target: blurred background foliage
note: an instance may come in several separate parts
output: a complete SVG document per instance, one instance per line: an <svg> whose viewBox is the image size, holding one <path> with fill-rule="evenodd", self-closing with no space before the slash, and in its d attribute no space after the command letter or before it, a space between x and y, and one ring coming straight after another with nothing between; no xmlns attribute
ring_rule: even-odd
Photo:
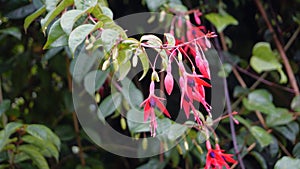
<svg viewBox="0 0 300 169"><path fill-rule="evenodd" d="M37 10L41 5L41 1L15 0L0 0L0 84L1 88L0 99L0 115L1 119L0 128L4 131L9 130L7 126L14 126L12 131L8 133L10 138L18 138L31 135L46 142L47 139L26 130L26 125L19 125L10 122L17 122L21 124L41 124L41 132L49 132L48 129L42 130L45 126L51 129L60 140L59 156L55 157L55 152L41 154L46 158L49 168L80 169L123 168L200 168L206 155L195 151L198 147L191 148L188 153L182 153L180 146L160 156L144 159L133 159L120 157L105 151L93 144L81 129L77 130L74 121L72 101L68 78L70 57L64 47L47 50L42 50L47 38L42 33L40 23L41 18L36 19L26 33L23 27L25 17ZM286 75L285 69L279 56L271 33L260 14L254 1L249 0L209 1L183 0L182 3L189 9L198 8L205 16L201 18L208 30L214 30L213 26L218 27L218 16L207 17L209 13L221 14L225 12L235 18L238 23L230 23L235 26L226 26L222 32L228 50L219 50L225 59L229 92L233 109L240 113L236 118L241 123L236 127L237 139L246 168L283 168L287 166L291 168L299 168L300 164L299 124L300 108L300 97L296 97L288 82L280 84L281 77L277 67L264 70L264 59L273 63L272 59L277 61L272 66L278 64L282 66L283 74ZM267 0L262 3L265 10L279 40L283 46L291 42L286 48L286 52L296 78L297 83L300 84L300 43L299 39L300 25L300 0L289 1ZM170 1L146 0L139 1L133 0L109 0L108 4L113 12L115 19L133 13L159 10L158 4L164 4ZM43 168L43 164L38 164L34 160L37 155L15 163L12 160L8 149L0 149L0 168ZM231 143L232 139L228 119L224 119L216 129L225 150L233 152ZM254 50L255 45L258 50L269 51L269 53L257 54ZM80 157L79 148L82 148L84 161ZM21 145L15 140L10 140L13 145ZM238 70L239 78L233 71ZM238 78L245 82L244 86ZM83 145L78 146L78 140ZM253 55L257 57L255 62ZM19 130L25 130L25 134ZM5 138L3 132L1 137ZM265 42L259 45L258 42ZM297 36L292 41L293 36ZM258 82L259 77L262 81ZM44 149L35 144L39 148Z"/></svg>

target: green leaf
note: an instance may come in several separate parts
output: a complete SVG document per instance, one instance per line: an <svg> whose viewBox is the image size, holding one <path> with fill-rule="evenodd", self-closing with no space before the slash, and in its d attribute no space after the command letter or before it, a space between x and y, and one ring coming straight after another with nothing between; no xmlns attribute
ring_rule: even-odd
<svg viewBox="0 0 300 169"><path fill-rule="evenodd" d="M74 24L80 17L81 16L84 14L84 11L80 10L70 10L68 11L62 15L60 23L61 27L65 33L69 35L71 32Z"/></svg>
<svg viewBox="0 0 300 169"><path fill-rule="evenodd" d="M300 112L300 96L295 96L292 101L291 104L291 109L295 111Z"/></svg>
<svg viewBox="0 0 300 169"><path fill-rule="evenodd" d="M5 169L10 168L10 165L8 164L0 164L0 169Z"/></svg>
<svg viewBox="0 0 300 169"><path fill-rule="evenodd" d="M101 38L104 45L105 52L106 50L107 52L111 50L111 49L115 44L116 41L120 34L115 30L111 29L104 29L101 34Z"/></svg>
<svg viewBox="0 0 300 169"><path fill-rule="evenodd" d="M9 141L10 136L15 132L16 132L17 129L23 126L22 124L14 122L10 122L12 123L8 123L5 127L4 130L0 131L0 152L1 152L3 148Z"/></svg>
<svg viewBox="0 0 300 169"><path fill-rule="evenodd" d="M91 72L90 72L85 76L84 81L84 86L86 90L90 95L94 96L95 92L96 91L102 86L107 78L109 71L105 71L95 70Z"/></svg>
<svg viewBox="0 0 300 169"><path fill-rule="evenodd" d="M292 152L294 157L299 158L300 158L300 143L297 143L294 147Z"/></svg>
<svg viewBox="0 0 300 169"><path fill-rule="evenodd" d="M260 165L260 168L263 169L268 169L267 164L265 159L262 155L255 151L251 151L250 153L257 161Z"/></svg>
<svg viewBox="0 0 300 169"><path fill-rule="evenodd" d="M149 128L150 122L148 119L145 123L144 120L144 112L142 110L136 109L132 109L128 111L126 116L127 120L128 128L131 133L148 132L150 131L150 126Z"/></svg>
<svg viewBox="0 0 300 169"><path fill-rule="evenodd" d="M8 27L10 28L2 29L0 30L0 34L10 35L18 39L19 40L21 40L21 37L22 35L20 31L17 27Z"/></svg>
<svg viewBox="0 0 300 169"><path fill-rule="evenodd" d="M166 3L167 3L167 0L146 0L146 2L147 6L150 11L155 11L161 6Z"/></svg>
<svg viewBox="0 0 300 169"><path fill-rule="evenodd" d="M141 80L146 76L149 69L149 63L148 56L144 48L142 48L142 52L138 55L143 67L143 73L139 80Z"/></svg>
<svg viewBox="0 0 300 169"><path fill-rule="evenodd" d="M259 89L252 92L248 95L248 98L244 98L243 100L243 104L248 110L255 111L257 110L262 112L266 114L271 114L276 113L275 107L272 102L273 99L271 94L266 90L262 89Z"/></svg>
<svg viewBox="0 0 300 169"><path fill-rule="evenodd" d="M93 7L97 5L97 0L74 0L75 5L77 9L82 10L89 9L87 8Z"/></svg>
<svg viewBox="0 0 300 169"><path fill-rule="evenodd" d="M50 23L64 10L69 6L73 4L73 0L63 0L57 7L49 12L44 19L41 20L41 26L44 33L45 33L45 31ZM47 9L47 6L46 7Z"/></svg>
<svg viewBox="0 0 300 169"><path fill-rule="evenodd" d="M69 125L60 125L55 128L55 133L57 134L61 141L69 141L75 138L76 134L75 134L73 126Z"/></svg>
<svg viewBox="0 0 300 169"><path fill-rule="evenodd" d="M6 99L5 101L4 99L0 105L0 116L1 118L2 114L6 112L10 107L11 101Z"/></svg>
<svg viewBox="0 0 300 169"><path fill-rule="evenodd" d="M296 137L299 133L298 134L299 130L299 126L297 122L292 122L290 123L285 126L278 126L273 128L284 136L284 137L292 142L295 142L296 138Z"/></svg>
<svg viewBox="0 0 300 169"><path fill-rule="evenodd" d="M162 46L162 41L157 36L153 35L144 35L140 38L140 42L147 41L148 44L154 46L158 47L161 46Z"/></svg>
<svg viewBox="0 0 300 169"><path fill-rule="evenodd" d="M31 23L35 20L41 15L46 12L46 8L47 7L43 6L41 8L37 10L33 13L25 18L24 24L24 28L25 32L26 32Z"/></svg>
<svg viewBox="0 0 300 169"><path fill-rule="evenodd" d="M280 83L285 83L287 80L287 78L285 74L282 70L282 66L275 54L273 52L271 48L269 43L265 42L260 42L254 45L252 52L252 56L250 60L250 64L253 69L258 73L260 73L264 71L268 71L277 70L280 74L281 78Z"/></svg>
<svg viewBox="0 0 300 169"><path fill-rule="evenodd" d="M71 32L69 37L68 44L72 53L74 54L76 49L85 39L94 29L95 25L91 24L83 24L85 25L81 25L76 28Z"/></svg>
<svg viewBox="0 0 300 169"><path fill-rule="evenodd" d="M172 141L174 141L180 137L185 133L188 128L187 126L176 123L174 125L173 123L169 129L168 134L168 139Z"/></svg>
<svg viewBox="0 0 300 169"><path fill-rule="evenodd" d="M122 86L122 91L123 96L128 103L130 104L131 108L138 108L143 101L144 100L142 92L138 89L132 81L125 77L121 82Z"/></svg>
<svg viewBox="0 0 300 169"><path fill-rule="evenodd" d="M22 140L25 142L35 146L39 148L41 153L42 154L47 157L54 157L58 162L59 154L58 150L51 142L44 140L42 140L36 137L30 135L26 135L22 137Z"/></svg>
<svg viewBox="0 0 300 169"><path fill-rule="evenodd" d="M300 159L296 159L289 157L285 156L283 157L279 160L276 163L274 169L295 169L299 168L300 164Z"/></svg>
<svg viewBox="0 0 300 169"><path fill-rule="evenodd" d="M39 139L48 141L54 144L59 151L60 149L61 144L60 140L57 135L52 132L49 128L43 125L35 124L31 124L27 126L26 125L25 130L26 132L35 137L39 138Z"/></svg>
<svg viewBox="0 0 300 169"><path fill-rule="evenodd" d="M129 61L125 62L127 63L121 64L119 66L119 79L117 80L123 80L129 72L131 69L131 62Z"/></svg>
<svg viewBox="0 0 300 169"><path fill-rule="evenodd" d="M291 122L292 120L293 122L293 115L286 109L280 108L276 108L276 112L275 113L271 113L267 115L266 120L266 122L267 126L271 127L276 126L287 124Z"/></svg>
<svg viewBox="0 0 300 169"><path fill-rule="evenodd" d="M63 30L60 24L60 19L58 19L58 20L54 22L49 31L47 41L43 48L44 49L52 48L56 47L65 46L67 45L67 36Z"/></svg>
<svg viewBox="0 0 300 169"><path fill-rule="evenodd" d="M165 36L168 43L168 46L175 46L175 37L170 33L164 33L164 37Z"/></svg>
<svg viewBox="0 0 300 169"><path fill-rule="evenodd" d="M273 140L271 135L262 128L257 126L252 126L250 129L251 134L253 135L261 146L262 147L268 146L268 145L272 143L272 139Z"/></svg>
<svg viewBox="0 0 300 169"><path fill-rule="evenodd" d="M205 15L205 18L211 22L217 29L218 32L223 32L223 31L227 26L232 25L238 25L238 21L233 17L227 13L223 12L222 14L216 13L210 13Z"/></svg>
<svg viewBox="0 0 300 169"><path fill-rule="evenodd" d="M44 1L47 11L51 11L55 9L57 5L61 0L44 0Z"/></svg>
<svg viewBox="0 0 300 169"><path fill-rule="evenodd" d="M96 50L91 53L83 52L81 52L79 56L72 60L70 67L70 71L72 75L72 76L77 83L81 82L86 75L92 68L97 61L98 59L102 59L103 55L103 52L99 50Z"/></svg>
<svg viewBox="0 0 300 169"><path fill-rule="evenodd" d="M104 99L102 103L100 104L98 113L98 117L102 120L104 121L105 118L110 115L121 105L122 101L122 95L118 92L116 92L112 94Z"/></svg>
<svg viewBox="0 0 300 169"><path fill-rule="evenodd" d="M46 160L39 151L36 151L36 150L31 147L33 146L27 145L22 145L18 147L18 150L22 152L23 152L28 155L35 165L40 169L49 169L49 168L48 164Z"/></svg>
<svg viewBox="0 0 300 169"><path fill-rule="evenodd" d="M101 9L103 14L109 17L109 18L113 19L113 13L110 9L110 8L104 6L100 6Z"/></svg>

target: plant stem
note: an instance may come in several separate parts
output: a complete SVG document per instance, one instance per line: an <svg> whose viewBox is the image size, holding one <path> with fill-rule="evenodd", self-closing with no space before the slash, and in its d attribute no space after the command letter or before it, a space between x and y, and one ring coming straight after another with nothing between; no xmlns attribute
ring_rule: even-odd
<svg viewBox="0 0 300 169"><path fill-rule="evenodd" d="M79 148L79 155L80 161L82 166L85 166L86 163L84 157L82 145L81 143L80 132L77 116L75 111L72 112L73 123L76 135L76 138L77 144ZM68 84L68 88L71 93L72 90L72 78L69 70L70 65L70 61L68 57L66 57L67 76Z"/></svg>
<svg viewBox="0 0 300 169"><path fill-rule="evenodd" d="M238 159L239 163L241 169L245 169L245 167L242 158L240 154L240 151L238 146L236 134L235 130L235 126L233 118L234 118L232 113L232 109L230 99L228 87L227 80L226 78L222 78L224 79L224 83L225 97L227 110L229 117L230 127L232 138L234 149L236 155ZM219 42L217 38L216 41L216 46L218 50L218 52L221 58L221 60L224 60L224 57L222 52L221 51L220 43ZM222 46L225 46L225 50L227 50L227 48L225 41L223 32L222 34L221 32L220 35L221 43L225 43L225 44L222 44Z"/></svg>
<svg viewBox="0 0 300 169"><path fill-rule="evenodd" d="M284 50L287 51L290 47L292 44L296 39L300 32L300 24L297 29L293 34L287 43L284 47Z"/></svg>
<svg viewBox="0 0 300 169"><path fill-rule="evenodd" d="M266 23L267 26L273 37L273 39L277 48L282 59L287 72L289 78L290 84L294 90L295 91L295 95L300 95L299 89L292 69L290 64L283 47L278 38L267 16L265 9L264 9L260 0L255 0L257 7Z"/></svg>

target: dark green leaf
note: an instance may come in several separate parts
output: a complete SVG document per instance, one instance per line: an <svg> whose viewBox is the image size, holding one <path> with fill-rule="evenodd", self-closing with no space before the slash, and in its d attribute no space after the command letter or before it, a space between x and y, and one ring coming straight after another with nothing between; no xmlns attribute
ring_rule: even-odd
<svg viewBox="0 0 300 169"><path fill-rule="evenodd" d="M243 99L243 103L245 107L249 110L253 111L257 110L262 112L266 114L271 114L276 113L275 107L272 102L272 96L267 90L261 89L259 89L254 91L249 94L247 99L245 98Z"/></svg>
<svg viewBox="0 0 300 169"><path fill-rule="evenodd" d="M299 158L300 158L300 143L297 143L294 147L292 152L294 157Z"/></svg>
<svg viewBox="0 0 300 169"><path fill-rule="evenodd" d="M101 120L105 120L103 119L110 115L121 105L122 101L122 95L118 92L116 92L105 98L102 103L101 103L99 107L98 116L100 119Z"/></svg>
<svg viewBox="0 0 300 169"><path fill-rule="evenodd" d="M32 4L27 4L29 5L21 6L21 7L16 9L12 11L7 14L6 13L6 17L8 17L10 19L20 19L25 18L25 17L33 12L34 12L35 8L36 7Z"/></svg>
<svg viewBox="0 0 300 169"><path fill-rule="evenodd" d="M72 126L68 125L60 125L55 128L55 132L62 141L69 141L73 139L74 137L75 139L75 135L76 135L74 131L74 128Z"/></svg>
<svg viewBox="0 0 300 169"><path fill-rule="evenodd" d="M27 145L22 145L18 147L18 150L22 152L23 152L28 155L35 165L40 169L49 169L49 168L48 164L46 160L39 151L36 151L36 150L31 147L33 146Z"/></svg>
<svg viewBox="0 0 300 169"><path fill-rule="evenodd" d="M217 29L218 32L223 32L223 31L227 26L232 25L238 25L238 21L233 17L227 13L224 12L223 14L215 13L210 13L205 15L205 18L211 22Z"/></svg>
<svg viewBox="0 0 300 169"><path fill-rule="evenodd" d="M5 113L10 107L10 103L11 104L10 100L3 100L1 104L0 105L0 118L4 112Z"/></svg>
<svg viewBox="0 0 300 169"><path fill-rule="evenodd" d="M105 71L95 70L86 75L84 79L84 86L86 90L89 94L93 96L95 91L97 91L104 83L107 78L109 71Z"/></svg>
<svg viewBox="0 0 300 169"><path fill-rule="evenodd" d="M262 128L257 126L252 126L250 129L251 134L253 135L261 146L262 147L268 146L268 145L272 143L272 136L268 133Z"/></svg>
<svg viewBox="0 0 300 169"><path fill-rule="evenodd" d="M294 122L292 122L285 126L281 126L275 127L273 128L280 133L286 138L292 142L294 142L296 140L296 136L300 133L298 133L299 131L299 127L298 123Z"/></svg>
<svg viewBox="0 0 300 169"><path fill-rule="evenodd" d="M263 169L268 169L268 167L265 159L262 155L255 151L252 151L250 154L255 158L260 165L260 168Z"/></svg>
<svg viewBox="0 0 300 169"><path fill-rule="evenodd" d="M293 122L293 114L289 113L290 112L286 109L280 108L276 108L276 113L272 113L268 114L266 120L266 124L270 127L281 125L287 124L291 122L292 120Z"/></svg>
<svg viewBox="0 0 300 169"><path fill-rule="evenodd" d="M43 6L42 7L30 15L26 17L24 23L24 28L26 32L31 23L45 12L46 12L46 8L47 7Z"/></svg>
<svg viewBox="0 0 300 169"><path fill-rule="evenodd" d="M50 142L46 140L42 140L36 137L29 135L27 135L22 137L22 140L25 142L35 146L39 148L39 152L45 156L48 157L54 157L58 162L59 153L57 148Z"/></svg>
<svg viewBox="0 0 300 169"><path fill-rule="evenodd" d="M300 165L300 159L296 159L289 157L285 156L283 157L276 162L274 169L298 169Z"/></svg>
<svg viewBox="0 0 300 169"><path fill-rule="evenodd" d="M27 126L26 125L25 130L26 132L35 137L39 138L39 139L48 141L54 144L59 151L61 143L58 137L47 127L43 125L35 124L31 124Z"/></svg>
<svg viewBox="0 0 300 169"><path fill-rule="evenodd" d="M10 28L2 29L0 30L0 34L10 35L18 39L19 40L21 40L21 37L22 35L19 29L15 27L8 27Z"/></svg>
<svg viewBox="0 0 300 169"><path fill-rule="evenodd" d="M295 111L300 112L300 96L295 96L292 101L291 104L291 108Z"/></svg>
<svg viewBox="0 0 300 169"><path fill-rule="evenodd" d="M0 152L1 152L3 148L8 142L10 137L18 128L22 127L22 124L14 122L10 122L12 123L8 123L5 127L4 130L0 131Z"/></svg>

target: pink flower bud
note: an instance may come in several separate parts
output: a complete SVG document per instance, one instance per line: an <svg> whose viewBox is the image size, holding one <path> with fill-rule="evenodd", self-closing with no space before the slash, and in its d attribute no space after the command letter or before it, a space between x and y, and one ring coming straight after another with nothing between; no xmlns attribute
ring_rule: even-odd
<svg viewBox="0 0 300 169"><path fill-rule="evenodd" d="M164 81L165 88L168 94L169 95L170 95L173 89L174 81L173 82L173 77L171 73L167 73L167 74Z"/></svg>
<svg viewBox="0 0 300 169"><path fill-rule="evenodd" d="M154 81L151 81L149 89L150 95L153 94L154 94L155 86Z"/></svg>

